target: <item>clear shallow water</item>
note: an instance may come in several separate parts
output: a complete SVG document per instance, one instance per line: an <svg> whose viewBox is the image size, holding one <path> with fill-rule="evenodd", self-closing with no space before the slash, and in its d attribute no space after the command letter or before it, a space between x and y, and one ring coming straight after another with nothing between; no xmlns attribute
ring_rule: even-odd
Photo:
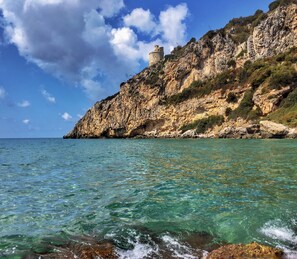
<svg viewBox="0 0 297 259"><path fill-rule="evenodd" d="M164 246L176 258L192 258L196 251L203 248L196 244L194 240L206 233L214 237L213 242L247 243L254 241L275 246L279 246L291 251L297 250L297 141L292 140L101 140L25 139L21 140L1 140L0 141L0 257L16 257L30 251L42 251L45 242L56 238L67 239L74 236L91 236L100 239L113 239L121 258L140 258L159 255Z"/></svg>

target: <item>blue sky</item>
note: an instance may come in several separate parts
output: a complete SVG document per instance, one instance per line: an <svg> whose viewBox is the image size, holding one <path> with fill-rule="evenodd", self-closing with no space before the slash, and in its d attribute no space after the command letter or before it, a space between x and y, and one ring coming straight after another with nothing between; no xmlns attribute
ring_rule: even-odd
<svg viewBox="0 0 297 259"><path fill-rule="evenodd" d="M156 43L164 46L167 53L175 46L184 44L194 36L197 40L210 29L218 29L223 27L231 18L250 15L258 9L267 11L270 0L210 0L206 1L198 0L181 1L155 0L29 0L12 1L8 0L0 0L0 20L1 24L0 31L0 138L39 137L61 137L69 131L79 119L95 102L112 94L119 90L119 84L140 71L147 65L147 55Z"/></svg>

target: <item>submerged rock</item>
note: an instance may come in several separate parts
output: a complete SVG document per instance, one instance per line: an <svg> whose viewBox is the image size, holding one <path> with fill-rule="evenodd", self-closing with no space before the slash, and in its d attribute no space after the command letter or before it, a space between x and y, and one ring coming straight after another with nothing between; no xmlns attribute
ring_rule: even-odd
<svg viewBox="0 0 297 259"><path fill-rule="evenodd" d="M261 245L254 242L254 243L243 245L245 244L237 244L227 245L223 246L218 249L215 250L208 254L207 259L217 259L222 258L222 259L226 258L230 259L241 258L266 258L273 259L282 258L283 254L283 251L279 249L270 247L268 246Z"/></svg>

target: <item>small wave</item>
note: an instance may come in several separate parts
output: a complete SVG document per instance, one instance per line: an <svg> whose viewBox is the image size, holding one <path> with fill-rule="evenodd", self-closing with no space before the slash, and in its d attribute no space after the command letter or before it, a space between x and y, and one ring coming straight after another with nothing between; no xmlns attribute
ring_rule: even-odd
<svg viewBox="0 0 297 259"><path fill-rule="evenodd" d="M136 241L128 240L128 244L129 242L134 248L130 250L127 250L117 249L117 251L116 251L120 259L141 259L155 255L159 254L158 253L159 248L156 246L155 248L148 244L144 244L139 241L139 236L138 238L137 236Z"/></svg>
<svg viewBox="0 0 297 259"><path fill-rule="evenodd" d="M297 237L294 232L294 231L289 228L283 224L281 224L283 223L279 220L275 221L270 221L265 224L261 229L260 231L265 235L273 239L279 240L281 241L288 242L293 244L297 244Z"/></svg>
<svg viewBox="0 0 297 259"><path fill-rule="evenodd" d="M194 255L196 251L188 246L179 242L178 240L168 235L164 235L162 238L163 242L172 253L172 256L175 258L194 259L198 257ZM201 251L204 258L206 256L207 252L205 251Z"/></svg>
<svg viewBox="0 0 297 259"><path fill-rule="evenodd" d="M297 257L296 244L297 246L297 237L293 230L286 225L280 220L276 220L274 221L270 221L265 224L260 230L260 232L266 236L271 238L276 241L278 243L277 247L282 248L285 254L284 258L289 259L296 259Z"/></svg>

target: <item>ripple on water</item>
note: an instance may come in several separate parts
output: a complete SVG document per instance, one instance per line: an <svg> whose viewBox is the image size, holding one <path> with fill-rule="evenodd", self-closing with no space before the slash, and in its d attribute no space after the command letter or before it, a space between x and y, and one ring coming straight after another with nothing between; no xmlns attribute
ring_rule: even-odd
<svg viewBox="0 0 297 259"><path fill-rule="evenodd" d="M115 233L115 241L120 252L131 256L135 253L166 253L192 256L196 248L207 250L209 246L197 246L194 241L198 237L185 239L186 233L211 233L220 241L236 243L248 243L254 241L282 246L292 251L296 250L296 225L291 221L297 216L297 166L296 162L297 142L293 140L270 141L256 140L70 140L0 140L1 151L0 164L0 202L0 253L10 251L21 252L36 246L45 236L54 236L63 231L70 235L104 236L109 233ZM133 235L124 230L136 225L149 228L149 233L139 230ZM19 239L6 237L22 234ZM279 223L273 219L282 219Z"/></svg>

